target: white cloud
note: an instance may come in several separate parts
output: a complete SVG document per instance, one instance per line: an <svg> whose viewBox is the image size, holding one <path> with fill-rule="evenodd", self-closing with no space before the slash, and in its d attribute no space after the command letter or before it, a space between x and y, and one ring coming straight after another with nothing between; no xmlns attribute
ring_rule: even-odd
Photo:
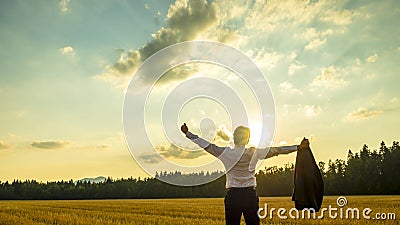
<svg viewBox="0 0 400 225"><path fill-rule="evenodd" d="M333 65L326 68L322 68L321 70L321 74L319 75L315 78L314 79L311 84L312 87L317 87L330 89L334 89L343 86L347 84L347 82L343 79L341 77L337 72L337 70Z"/></svg>
<svg viewBox="0 0 400 225"><path fill-rule="evenodd" d="M103 74L92 77L93 79L105 82L111 84L113 87L122 91L124 91L128 84L131 79L131 77L127 76L115 76L115 74L111 73L103 73Z"/></svg>
<svg viewBox="0 0 400 225"><path fill-rule="evenodd" d="M282 106L282 115L285 116L285 117L289 115L290 107L289 105L285 104Z"/></svg>
<svg viewBox="0 0 400 225"><path fill-rule="evenodd" d="M238 48L246 52L251 51L250 57L263 69L271 69L277 65L282 56L276 49L268 48L268 52L254 48L263 36L267 36L273 32L283 32L287 34L289 30L305 40L304 50L314 50L326 44L329 36L336 32L340 27L348 25L355 13L338 8L336 3L328 1L291 1L271 0L267 2L257 0L253 2L248 1L236 2L226 0L216 1L190 0L176 0L169 8L163 27L154 33L151 40L141 48L124 51L119 60L111 65L105 66L101 74L95 75L99 79L113 83L123 83L118 81L126 76L131 76L143 60L157 51L172 44L179 42L198 39L219 41ZM327 24L326 28L316 29L314 21L318 21L322 17ZM292 64L289 69L290 74L305 67L299 64ZM289 56L294 60L298 56L294 52ZM149 76L144 77L143 81L152 80ZM182 77L171 77L171 79L182 79ZM346 17L341 22L338 17Z"/></svg>
<svg viewBox="0 0 400 225"><path fill-rule="evenodd" d="M312 27L311 28L307 28L302 34L295 34L294 37L299 38L301 38L307 41L309 43L303 48L306 50L310 50L315 49L327 43L327 37L333 34L333 30L329 28L330 29L322 30L317 30L316 28Z"/></svg>
<svg viewBox="0 0 400 225"><path fill-rule="evenodd" d="M30 145L33 147L47 149L53 149L62 148L66 146L70 142L62 141L35 141Z"/></svg>
<svg viewBox="0 0 400 225"><path fill-rule="evenodd" d="M245 18L245 25L247 29L254 30L258 33L270 33L275 31L284 27L288 27L292 28L312 24L313 21L323 21L330 27L333 29L337 29L342 30L352 22L354 16L358 15L359 13L355 11L351 11L344 9L339 9L334 1L299 1L277 0L272 0L266 1L260 0L251 5L247 2L248 11ZM333 32L333 30L329 30L328 32Z"/></svg>
<svg viewBox="0 0 400 225"><path fill-rule="evenodd" d="M306 105L302 107L303 112L304 110L304 115L307 117L314 117L318 115L322 112L322 108L320 106L310 105Z"/></svg>
<svg viewBox="0 0 400 225"><path fill-rule="evenodd" d="M378 58L378 54L376 53L373 54L367 57L367 62L370 63L375 63L376 62Z"/></svg>
<svg viewBox="0 0 400 225"><path fill-rule="evenodd" d="M351 121L349 122L362 120L364 119L368 119L379 115L383 113L384 112L380 110L370 111L366 109L361 107L362 108L358 108L356 111L348 113L348 114L345 119L345 121Z"/></svg>
<svg viewBox="0 0 400 225"><path fill-rule="evenodd" d="M311 142L315 142L317 139L315 135L313 134L311 134L305 137L306 138ZM304 137L297 137L294 139L295 143L299 143L300 144Z"/></svg>
<svg viewBox="0 0 400 225"><path fill-rule="evenodd" d="M268 37L267 34L274 34L277 32L283 32L287 33L287 30L291 30L295 37L303 36L301 32L305 27L314 26L320 22L318 21L323 21L329 29L318 30L315 27L307 28L303 34L307 42L304 48L306 50L315 49L323 45L327 42L327 37L339 32L343 33L346 28L352 21L354 16L359 14L358 12L340 9L334 1L298 1L278 0L260 1L252 3L246 2L247 9L244 14L245 23L243 29L257 36L262 35Z"/></svg>
<svg viewBox="0 0 400 225"><path fill-rule="evenodd" d="M263 48L263 49L256 51L254 51L250 50L246 52L246 56L247 55L254 60L255 63L260 67L266 69L271 69L277 65L279 61L282 57L282 55L277 53L278 52L269 52Z"/></svg>
<svg viewBox="0 0 400 225"><path fill-rule="evenodd" d="M301 95L304 93L298 89L294 88L292 84L290 82L286 81L281 83L280 82L279 88L280 86L280 91L284 94L297 94Z"/></svg>
<svg viewBox="0 0 400 225"><path fill-rule="evenodd" d="M156 164L162 161L162 157L158 154L154 154L156 153L152 154L148 154L139 156L143 161L144 162L150 164Z"/></svg>
<svg viewBox="0 0 400 225"><path fill-rule="evenodd" d="M230 140L232 135L230 133L225 127L219 127L221 128L217 129L216 134L216 138L221 139L224 141L228 141Z"/></svg>
<svg viewBox="0 0 400 225"><path fill-rule="evenodd" d="M124 51L119 60L112 64L105 66L103 72L94 77L121 87L127 86L124 77L132 75L143 60L162 48L178 42L198 39L219 41L241 49L249 56L263 69L271 69L278 65L283 55L276 49L268 48L268 51L254 48L253 44L257 45L260 35L268 35L272 32L278 32L292 30L295 35L291 37L301 38L304 43L304 50L315 50L327 44L329 37L335 33L340 28L348 25L352 22L352 18L358 13L354 11L342 10L335 3L328 1L285 1L275 0L250 2L246 1L239 3L226 0L216 1L178 0L170 6L164 22L164 26L154 33L151 40L141 48ZM291 75L306 67L296 61L288 66L288 74ZM321 20L328 25L323 28L315 27L314 21ZM288 57L294 61L297 57L297 53L293 51ZM151 79L150 74L140 79L145 83ZM186 78L181 76L170 76L171 80Z"/></svg>
<svg viewBox="0 0 400 225"><path fill-rule="evenodd" d="M357 57L354 61L354 65L351 67L351 71L355 73L357 73L361 71L361 60L358 58Z"/></svg>
<svg viewBox="0 0 400 225"><path fill-rule="evenodd" d="M297 58L297 53L294 51L292 51L288 56L287 58L290 60L293 60Z"/></svg>
<svg viewBox="0 0 400 225"><path fill-rule="evenodd" d="M75 55L75 51L73 47L69 46L65 46L65 47L59 49L59 52L63 55Z"/></svg>
<svg viewBox="0 0 400 225"><path fill-rule="evenodd" d="M327 29L322 31L318 31L316 28L312 27L311 28L307 28L306 30L302 35L305 40L314 40L312 39L327 37L333 34L333 30L331 29ZM297 36L299 35L294 35Z"/></svg>
<svg viewBox="0 0 400 225"><path fill-rule="evenodd" d="M224 43L236 48L240 49L242 47L247 45L249 40L247 35L242 34L240 30L239 29L222 27L217 25L218 26L213 26L211 27L206 31L199 34L198 37L199 40L212 40Z"/></svg>
<svg viewBox="0 0 400 225"><path fill-rule="evenodd" d="M325 2L316 2L312 3L303 1L289 1L275 0L271 0L267 2L263 1L255 1L253 5L249 8L249 12L245 19L246 27L249 29L256 30L259 32L271 32L279 28L283 25L292 25L305 24L309 23L312 19L318 17L321 12L321 9L325 8Z"/></svg>
<svg viewBox="0 0 400 225"><path fill-rule="evenodd" d="M327 42L327 39L326 38L321 40L322 39L317 38L312 40L303 48L306 50L312 50L317 48L323 45Z"/></svg>
<svg viewBox="0 0 400 225"><path fill-rule="evenodd" d="M285 140L283 140L279 142L279 146L284 146L288 144Z"/></svg>
<svg viewBox="0 0 400 225"><path fill-rule="evenodd" d="M63 13L65 13L69 10L68 5L70 2L70 0L60 0L59 3L60 11Z"/></svg>
<svg viewBox="0 0 400 225"><path fill-rule="evenodd" d="M328 22L332 24L339 25L348 25L351 23L354 16L358 15L358 13L353 11L347 10L335 11L332 10L328 11L320 17L320 20L323 21Z"/></svg>
<svg viewBox="0 0 400 225"><path fill-rule="evenodd" d="M314 28L307 28L305 32L302 33L304 34L302 34L305 39L307 40L311 40L316 38L320 36L320 32L319 32Z"/></svg>
<svg viewBox="0 0 400 225"><path fill-rule="evenodd" d="M103 73L96 75L96 78L114 83L119 83L120 85L119 79L127 76L131 76L142 62L157 51L172 44L184 41L193 40L197 38L202 33L217 23L217 8L216 3L212 2L193 0L178 0L170 6L165 21L165 26L159 29L156 33L152 35L152 40L142 47L136 50L130 50L122 54L119 60L115 63L106 67ZM151 78L151 76L158 76L158 73L141 78L144 83L148 82ZM177 73L177 77L170 76L171 79L182 79L181 75Z"/></svg>
<svg viewBox="0 0 400 225"><path fill-rule="evenodd" d="M296 60L295 62L289 65L288 72L289 75L292 75L297 71L305 68L306 66L301 64Z"/></svg>
<svg viewBox="0 0 400 225"><path fill-rule="evenodd" d="M166 158L183 159L195 159L200 157L207 154L206 153L206 152L202 150L198 151L192 151L181 148L173 144L168 144L170 145L164 145L156 147L156 148L160 155Z"/></svg>

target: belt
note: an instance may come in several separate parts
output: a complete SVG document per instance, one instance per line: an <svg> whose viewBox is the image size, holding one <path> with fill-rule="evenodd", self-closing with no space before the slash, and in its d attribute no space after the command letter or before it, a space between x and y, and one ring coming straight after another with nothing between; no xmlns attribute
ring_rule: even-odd
<svg viewBox="0 0 400 225"><path fill-rule="evenodd" d="M243 190L241 191L248 190L256 190L256 188L254 187L230 187L232 188L227 188L228 191L235 190L240 191Z"/></svg>

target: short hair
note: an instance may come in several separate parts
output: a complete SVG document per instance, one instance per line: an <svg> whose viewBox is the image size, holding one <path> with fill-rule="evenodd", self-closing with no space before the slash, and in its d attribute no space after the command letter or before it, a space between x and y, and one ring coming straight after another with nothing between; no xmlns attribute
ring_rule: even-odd
<svg viewBox="0 0 400 225"><path fill-rule="evenodd" d="M234 131L233 136L234 140L234 144L238 146L244 146L248 144L250 137L250 130L248 127L242 126L238 126Z"/></svg>

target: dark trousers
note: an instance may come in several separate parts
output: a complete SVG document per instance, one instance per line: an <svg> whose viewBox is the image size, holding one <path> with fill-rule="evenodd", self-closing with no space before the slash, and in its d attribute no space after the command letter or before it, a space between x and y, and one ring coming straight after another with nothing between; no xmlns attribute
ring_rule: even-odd
<svg viewBox="0 0 400 225"><path fill-rule="evenodd" d="M260 225L260 219L257 214L259 207L259 199L256 192L253 188L235 188L233 189L228 189L227 194L224 201L225 205L225 215L226 225L240 225L241 215L243 214L245 219L246 225Z"/></svg>

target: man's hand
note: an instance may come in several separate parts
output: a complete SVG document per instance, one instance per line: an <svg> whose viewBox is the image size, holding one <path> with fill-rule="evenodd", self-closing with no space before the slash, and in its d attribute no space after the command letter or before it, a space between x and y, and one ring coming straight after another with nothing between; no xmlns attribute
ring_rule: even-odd
<svg viewBox="0 0 400 225"><path fill-rule="evenodd" d="M188 128L185 122L181 127L181 131L186 135L187 131L188 133Z"/></svg>
<svg viewBox="0 0 400 225"><path fill-rule="evenodd" d="M309 140L304 137L300 144L300 145L297 146L297 149L300 150L304 149L309 148Z"/></svg>

